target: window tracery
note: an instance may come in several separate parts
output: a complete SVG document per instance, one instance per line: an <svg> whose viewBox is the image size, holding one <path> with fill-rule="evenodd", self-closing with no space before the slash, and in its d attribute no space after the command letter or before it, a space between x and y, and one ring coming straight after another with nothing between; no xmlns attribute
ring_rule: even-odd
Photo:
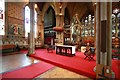
<svg viewBox="0 0 120 80"><path fill-rule="evenodd" d="M28 33L30 33L30 8L27 6L25 6L25 37L28 37Z"/></svg>

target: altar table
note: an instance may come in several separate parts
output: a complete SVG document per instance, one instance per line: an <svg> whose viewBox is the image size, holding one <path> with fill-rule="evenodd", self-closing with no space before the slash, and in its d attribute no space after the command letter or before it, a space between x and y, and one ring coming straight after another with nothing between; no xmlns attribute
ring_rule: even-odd
<svg viewBox="0 0 120 80"><path fill-rule="evenodd" d="M76 46L63 45L56 45L56 54L59 54L69 56L75 56L76 50L75 52Z"/></svg>

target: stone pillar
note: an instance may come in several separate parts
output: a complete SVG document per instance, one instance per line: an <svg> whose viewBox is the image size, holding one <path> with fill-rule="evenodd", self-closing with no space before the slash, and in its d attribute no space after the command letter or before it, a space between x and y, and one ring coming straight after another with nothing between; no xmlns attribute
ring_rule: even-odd
<svg viewBox="0 0 120 80"><path fill-rule="evenodd" d="M4 26L5 34L6 36L8 33L8 28L9 30L8 26L9 28L8 19L8 2L5 2L5 14L4 12L5 18L5 26L4 24L5 28Z"/></svg>
<svg viewBox="0 0 120 80"><path fill-rule="evenodd" d="M96 67L97 71L96 69L97 74L97 78L103 78L108 77L106 78L111 78L112 74L111 76L112 69L111 71L111 67L112 51L112 26L111 28L112 24L111 18L112 14L112 1L110 2L98 2L96 8L97 12L96 17L96 33L97 31L96 37L97 35L96 43L97 55L97 59L96 64L97 62L97 69Z"/></svg>
<svg viewBox="0 0 120 80"><path fill-rule="evenodd" d="M97 3L96 6L96 22L95 20L96 26L96 63L99 64L100 64L100 3Z"/></svg>
<svg viewBox="0 0 120 80"><path fill-rule="evenodd" d="M43 47L44 43L44 22L42 20L41 25L41 34L42 42L41 42Z"/></svg>
<svg viewBox="0 0 120 80"><path fill-rule="evenodd" d="M94 10L94 47L96 47L96 3L93 4Z"/></svg>
<svg viewBox="0 0 120 80"><path fill-rule="evenodd" d="M44 44L44 21L42 21L42 13L39 13L38 18L39 31L41 35L40 36L40 43L42 47Z"/></svg>
<svg viewBox="0 0 120 80"><path fill-rule="evenodd" d="M34 53L35 48L35 44L34 33L35 33L34 30L34 22L35 24L34 17L34 3L32 2L29 3L30 11L30 30L29 43L28 54L26 55L34 54L35 52Z"/></svg>
<svg viewBox="0 0 120 80"><path fill-rule="evenodd" d="M61 15L60 18L61 18L60 21L60 23L61 21L60 26L63 27L63 30L64 28L64 15ZM63 45L64 44L64 29L63 31L62 33L61 31L61 44Z"/></svg>
<svg viewBox="0 0 120 80"><path fill-rule="evenodd" d="M64 22L64 15L58 15L60 14L56 15L56 26L59 27L65 27L63 26ZM61 46L64 42L64 38L63 40L64 37L63 32L56 32L56 38L58 39L58 43L57 41L56 46L57 44L61 44Z"/></svg>
<svg viewBox="0 0 120 80"><path fill-rule="evenodd" d="M96 8L96 3L93 3L94 11L94 47L97 48L96 45L96 33L97 35L96 30L96 18L97 14L95 13L97 13ZM96 65L93 70L94 70L95 73L96 71ZM95 52L96 54L96 51ZM97 59L98 59L98 58L97 57ZM97 64L97 61L96 62Z"/></svg>
<svg viewBox="0 0 120 80"><path fill-rule="evenodd" d="M107 31L108 31L107 34L107 49L106 50L108 54L107 57L107 64L108 66L112 66L112 19L111 21L112 17L112 2L109 2L107 5L107 15L108 13L107 17L107 21L108 19L107 24L107 28L108 26Z"/></svg>

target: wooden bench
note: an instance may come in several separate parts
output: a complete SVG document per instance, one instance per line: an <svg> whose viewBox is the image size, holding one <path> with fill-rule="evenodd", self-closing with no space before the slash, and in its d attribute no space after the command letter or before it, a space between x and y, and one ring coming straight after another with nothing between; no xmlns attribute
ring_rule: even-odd
<svg viewBox="0 0 120 80"><path fill-rule="evenodd" d="M17 47L13 44L8 44L6 45L0 45L0 51L2 51L2 53L14 52L16 48Z"/></svg>

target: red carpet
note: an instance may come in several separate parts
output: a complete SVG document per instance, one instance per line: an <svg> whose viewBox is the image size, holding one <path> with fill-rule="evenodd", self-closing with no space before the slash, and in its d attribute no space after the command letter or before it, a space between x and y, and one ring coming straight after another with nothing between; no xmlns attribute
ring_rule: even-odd
<svg viewBox="0 0 120 80"><path fill-rule="evenodd" d="M25 53L25 54L29 51L27 50L22 50L19 52L24 53Z"/></svg>
<svg viewBox="0 0 120 80"><path fill-rule="evenodd" d="M11 72L7 72L2 74L2 77L3 79L8 78L13 78L13 79L16 78L25 78L23 79L28 78L34 78L39 75L54 67L53 65L43 62L38 62L40 63L33 64L29 66L22 68L21 68L17 70L15 70ZM0 73L0 75L1 75L1 74ZM20 79L18 79L18 80L19 80ZM11 80L12 80L12 79L11 79Z"/></svg>
<svg viewBox="0 0 120 80"><path fill-rule="evenodd" d="M83 53L79 52L76 53L76 56L72 57L64 56L55 54L55 52L51 53L47 53L47 50L45 49L42 49L34 51L37 53L35 55L31 55L32 57L45 61L60 67L65 68L67 69L83 75L87 76L91 78L95 78L96 76L94 72L93 73L93 68L94 68L96 64L95 65L95 61L91 61L89 62L88 60L84 60L85 55L84 57Z"/></svg>
<svg viewBox="0 0 120 80"><path fill-rule="evenodd" d="M31 55L31 56L38 59L45 61L60 67L65 68L67 69L83 75L91 78L95 78L96 76L96 75L93 71L94 66L95 68L96 63L97 62L93 61L84 60L84 56L85 57L83 53L81 52L76 52L76 55L73 57L69 57L55 54L55 52L51 53L47 53L47 50L45 49L41 49L34 51L37 53L33 55ZM112 63L112 68L115 73L116 78L119 78L119 74L118 71L120 68L118 67L120 63L120 61L118 60L113 60Z"/></svg>

